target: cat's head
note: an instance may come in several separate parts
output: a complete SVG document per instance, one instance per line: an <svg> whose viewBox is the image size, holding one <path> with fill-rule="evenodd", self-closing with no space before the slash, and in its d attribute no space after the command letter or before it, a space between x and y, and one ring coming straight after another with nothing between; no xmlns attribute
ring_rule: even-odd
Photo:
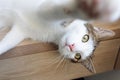
<svg viewBox="0 0 120 80"><path fill-rule="evenodd" d="M59 50L62 55L67 58L71 59L75 61L85 60L86 58L91 56L96 48L96 47L101 40L114 36L116 34L113 31L106 29L95 27L92 25L83 21L79 20L76 20L74 21L67 26L68 29L69 27L69 30L63 37L60 42L59 46Z"/></svg>

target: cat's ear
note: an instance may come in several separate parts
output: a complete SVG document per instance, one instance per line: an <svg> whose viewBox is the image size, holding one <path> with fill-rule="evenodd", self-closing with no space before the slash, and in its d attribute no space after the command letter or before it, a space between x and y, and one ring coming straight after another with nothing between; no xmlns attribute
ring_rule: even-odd
<svg viewBox="0 0 120 80"><path fill-rule="evenodd" d="M91 24L88 23L86 24L85 25L90 33L91 33L96 36L96 37L99 41L111 38L112 37L115 35L115 32L111 30L102 28L100 27L95 27Z"/></svg>
<svg viewBox="0 0 120 80"><path fill-rule="evenodd" d="M96 73L96 71L93 64L92 58L88 58L80 63L82 64L82 65L91 72L94 73Z"/></svg>
<svg viewBox="0 0 120 80"><path fill-rule="evenodd" d="M103 40L113 37L115 34L115 32L111 30L107 29L105 29L98 27L94 27L94 31L96 35L99 40Z"/></svg>

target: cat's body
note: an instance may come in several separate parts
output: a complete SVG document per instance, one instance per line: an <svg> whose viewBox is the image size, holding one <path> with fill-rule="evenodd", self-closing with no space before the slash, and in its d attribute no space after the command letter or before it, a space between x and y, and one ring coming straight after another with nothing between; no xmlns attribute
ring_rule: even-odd
<svg viewBox="0 0 120 80"><path fill-rule="evenodd" d="M62 1L58 0L0 0L0 28L8 26L12 27L12 28L8 34L1 40L0 45L0 54L1 54L13 48L22 41L27 38L32 38L30 39L46 42L52 42L58 45L59 45L60 49L59 50L61 53L67 57L72 58L75 56L76 52L80 52L81 56L82 54L82 59L84 59L92 54L92 52L94 49L94 42L92 38L88 41L88 45L86 44L81 43L82 37L86 34L88 34L87 28L84 26L87 22L86 21L78 20L71 22L70 21L84 16L84 14L80 13L82 14L78 13L81 11L77 11L76 4L74 0L66 0ZM73 51L69 50L71 49L70 45L74 43L75 45L76 43L76 49L75 46ZM64 23L68 23L72 25L69 26L64 26L63 22ZM68 44L67 47L67 49L65 48L64 47L66 43ZM70 39L66 42L64 41L69 38ZM66 8L69 12L70 10L70 13L67 13ZM81 46L81 48L79 51L79 46ZM80 43L79 45L77 44Z"/></svg>
<svg viewBox="0 0 120 80"><path fill-rule="evenodd" d="M1 20L1 25L4 18L3 16L10 18L6 20L7 22L12 21L14 25L18 25L16 26L20 28L24 28L24 33L29 35L25 35L32 38L36 40L45 41L52 42L50 41L56 40L51 37L57 35L58 35L63 33L65 29L59 24L61 24L65 21L76 17L74 16L68 15L64 12L64 8L69 6L69 5L71 1L69 0L64 1L68 3L63 3L62 1L54 0L49 1L47 0L24 0L17 0L19 1L13 0L0 0L4 3L0 2L0 13L2 17L0 20ZM39 36L43 36L41 40L39 37ZM33 32L34 32L34 34L30 34ZM49 39L47 39L48 37L49 35ZM2 25L5 26L5 25L6 24ZM38 36L36 35L37 33L38 35ZM7 5L6 3L7 1ZM43 35L44 33L44 37ZM29 4L26 4L27 3ZM73 6L74 8L74 5ZM7 21L8 20L10 21Z"/></svg>

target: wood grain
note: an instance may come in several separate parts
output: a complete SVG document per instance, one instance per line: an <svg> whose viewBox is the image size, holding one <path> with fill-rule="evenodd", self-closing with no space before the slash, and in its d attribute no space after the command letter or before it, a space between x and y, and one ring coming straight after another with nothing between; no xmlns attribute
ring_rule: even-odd
<svg viewBox="0 0 120 80"><path fill-rule="evenodd" d="M57 47L57 46L51 43L36 43L27 45L18 46L12 49L0 56L0 60L9 58L21 56L33 54L36 54L41 52L45 52L59 49Z"/></svg>
<svg viewBox="0 0 120 80"><path fill-rule="evenodd" d="M40 53L23 56L11 58L0 60L0 80L68 80L80 77L91 75L94 75L88 71L82 65L78 63L79 64L71 63L71 62L67 60L65 66L65 61L57 68L58 63L59 65L58 61L61 59L58 52L56 51L50 51L46 52L42 52ZM116 58L119 46L120 39L116 39L116 40L105 41L100 43L99 47L96 49L95 53L95 57L93 62L94 62L97 73L105 72L108 71L113 70L114 65Z"/></svg>
<svg viewBox="0 0 120 80"><path fill-rule="evenodd" d="M118 53L115 64L115 70L120 70L120 46L118 52Z"/></svg>

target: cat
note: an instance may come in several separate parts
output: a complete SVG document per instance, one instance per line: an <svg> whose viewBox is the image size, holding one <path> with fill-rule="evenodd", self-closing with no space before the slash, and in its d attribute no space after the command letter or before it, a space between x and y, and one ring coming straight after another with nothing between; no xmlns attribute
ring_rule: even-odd
<svg viewBox="0 0 120 80"><path fill-rule="evenodd" d="M0 53L1 55L7 51L13 48L25 39L30 38L30 39L39 41L44 42L51 42L56 44L59 46L59 50L60 54L66 58L68 58L73 60L77 59L75 58L76 54L80 54L81 56L81 60L83 60L92 55L93 52L95 48L95 46L97 46L98 41L102 40L104 38L111 37L115 34L113 31L96 27L89 24L89 26L87 21L81 20L84 15L82 12L78 11L77 8L76 4L76 0L63 0L65 1L57 0L0 0L0 28L9 27L11 27L11 29L7 34L0 42Z"/></svg>

